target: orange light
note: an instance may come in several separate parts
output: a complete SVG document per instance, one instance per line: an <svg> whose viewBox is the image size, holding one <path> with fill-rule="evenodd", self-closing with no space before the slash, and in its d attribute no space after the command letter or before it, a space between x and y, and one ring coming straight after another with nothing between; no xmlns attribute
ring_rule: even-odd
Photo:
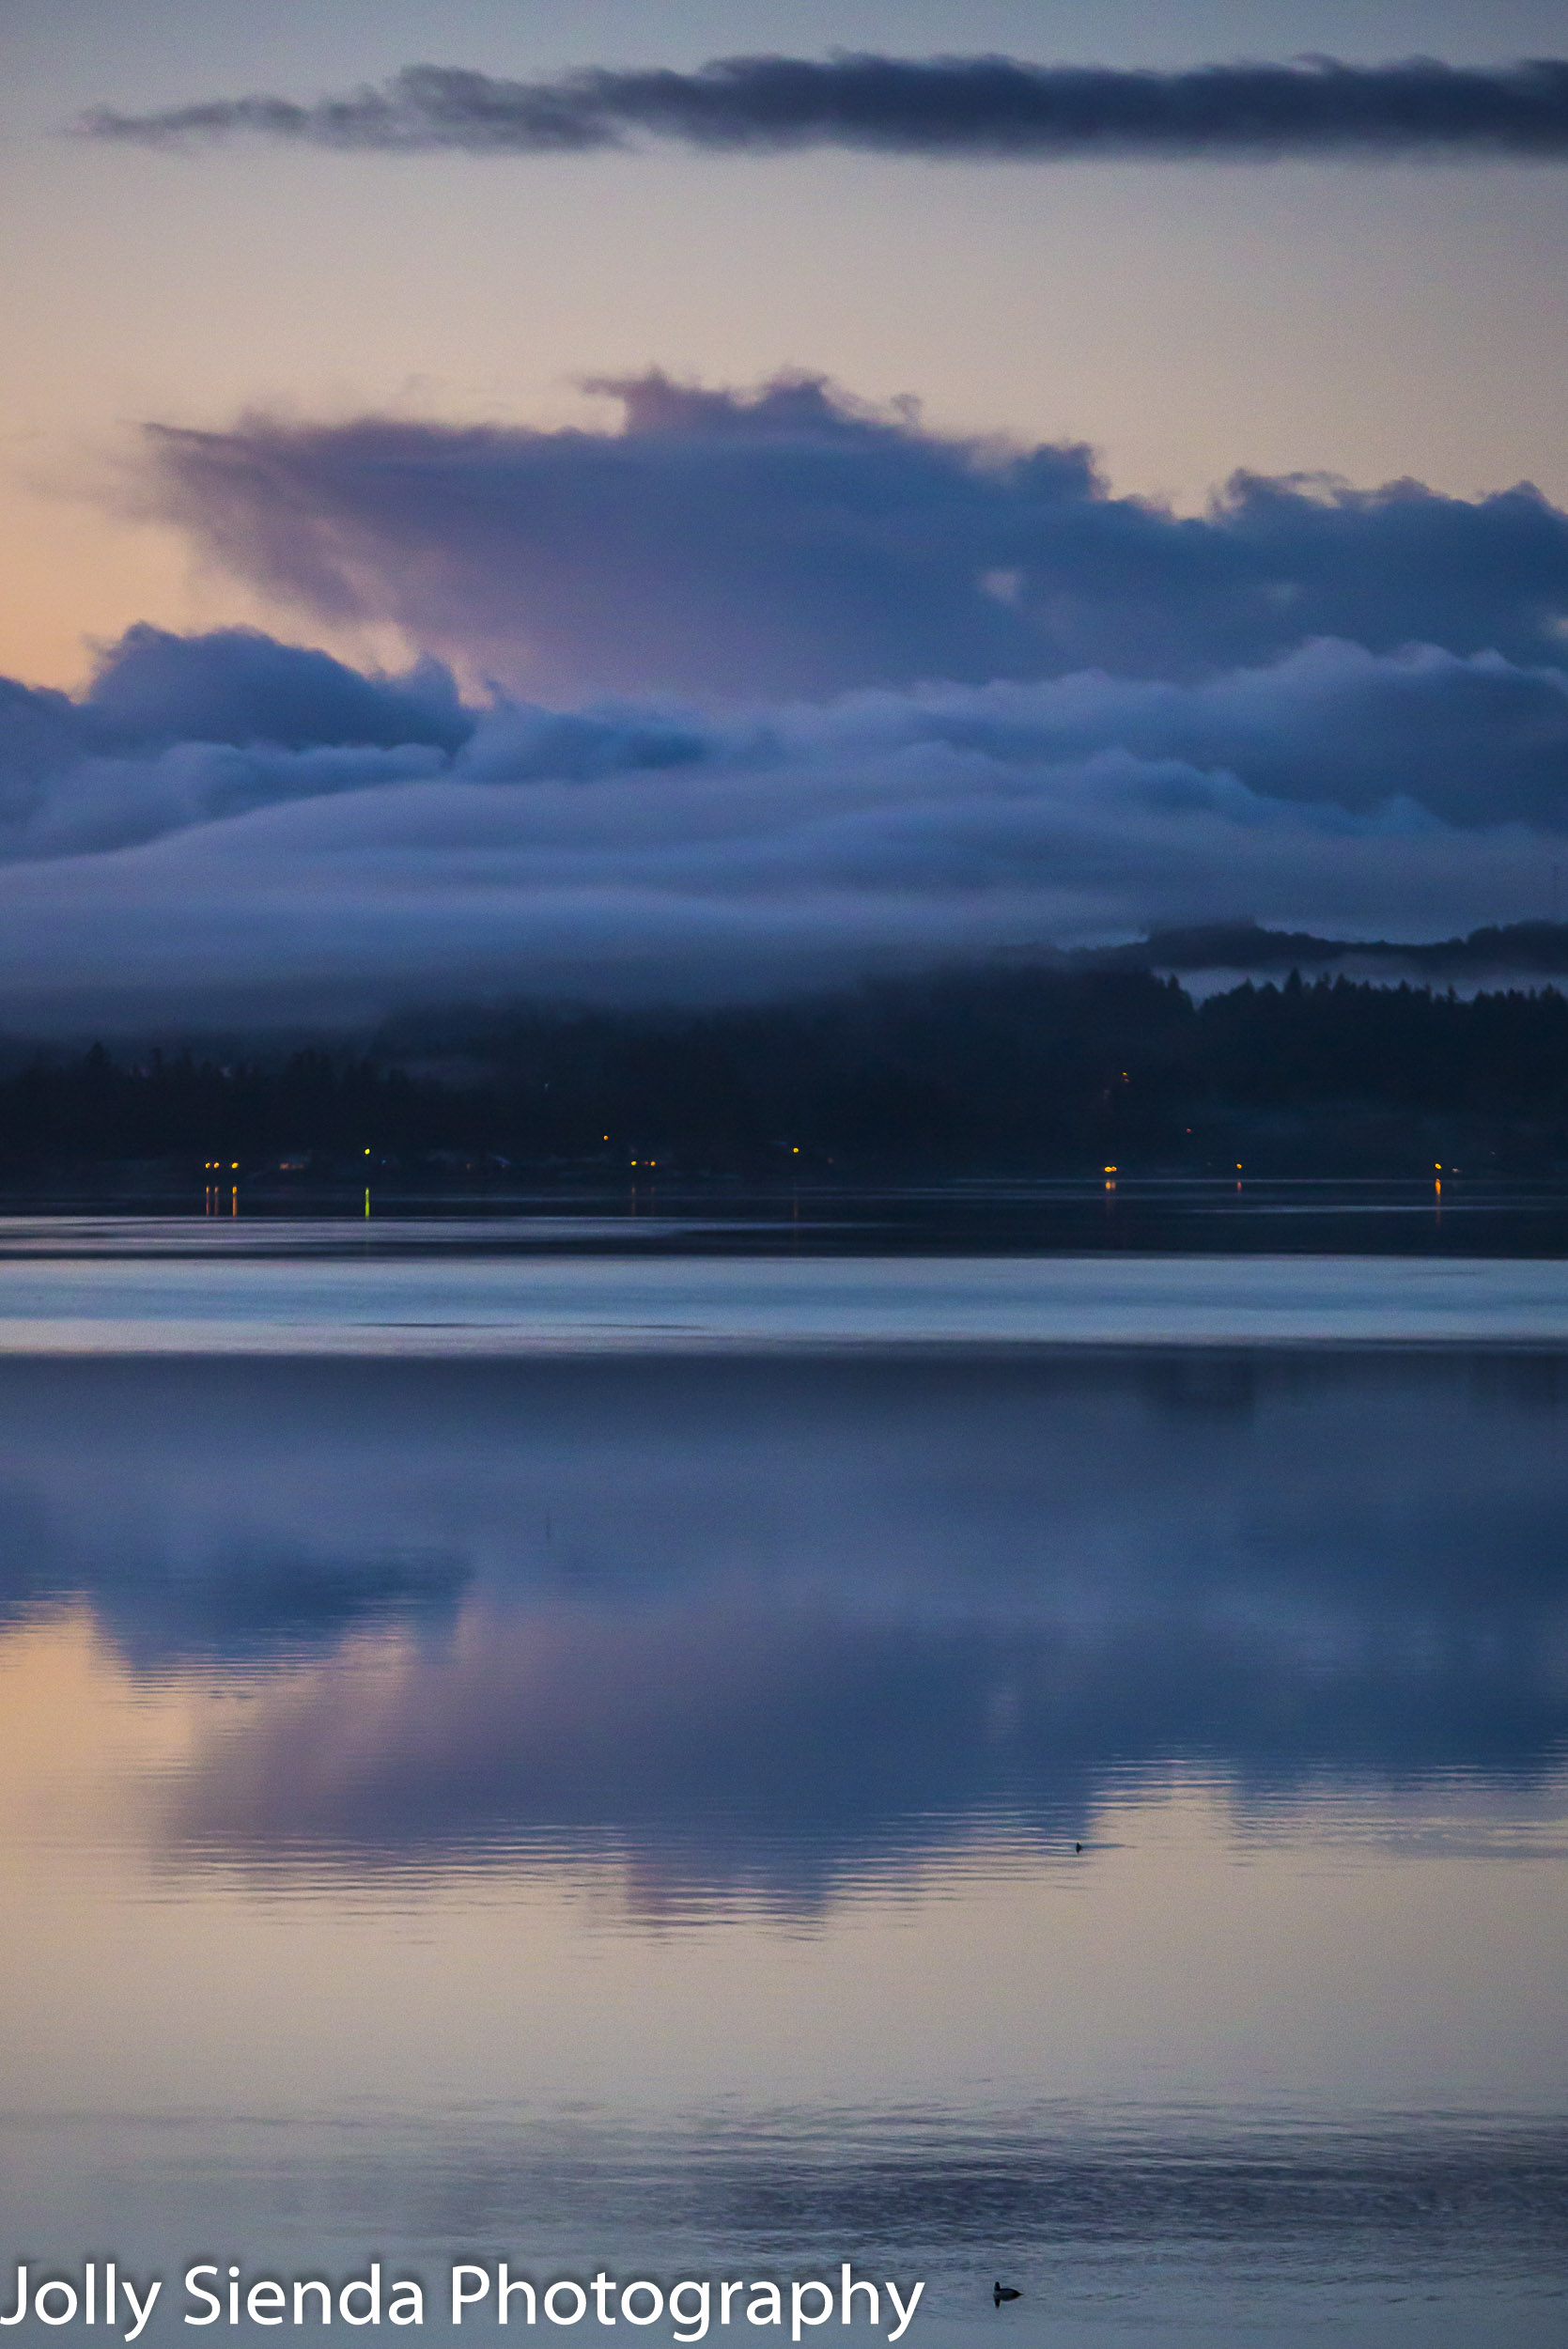
<svg viewBox="0 0 1568 2349"><path fill-rule="evenodd" d="M1106 1165L1102 1171L1109 1175L1118 1172L1118 1168L1113 1165Z"/></svg>

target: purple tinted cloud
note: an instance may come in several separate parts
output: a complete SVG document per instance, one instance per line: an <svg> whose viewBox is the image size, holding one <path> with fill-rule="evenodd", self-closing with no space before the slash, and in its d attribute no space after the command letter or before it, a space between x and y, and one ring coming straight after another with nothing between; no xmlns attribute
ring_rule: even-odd
<svg viewBox="0 0 1568 2349"><path fill-rule="evenodd" d="M1317 637L1343 638L1381 652L1421 642L1465 656L1495 649L1515 664L1556 664L1568 631L1568 519L1528 485L1470 502L1405 481L1368 490L1311 477L1235 476L1203 516L1180 517L1147 500L1112 496L1082 446L1019 446L928 432L909 411L871 412L813 378L781 378L753 393L690 388L656 375L598 385L624 404L620 431L452 426L376 418L322 426L253 417L227 433L150 429L146 501L187 531L206 557L319 620L398 623L413 641L487 668L515 687L557 693L671 692L736 700L946 678L973 683L1084 670L1178 678L1268 661Z"/></svg>
<svg viewBox="0 0 1568 2349"><path fill-rule="evenodd" d="M817 60L762 54L716 60L694 71L582 70L549 81L524 82L427 64L410 67L383 86L305 104L271 94L210 100L136 116L99 107L79 127L94 138L170 148L243 135L343 149L544 155L621 148L652 138L708 150L764 151L831 146L922 156L1059 161L1105 155L1166 157L1428 153L1560 159L1568 153L1568 63L1552 58L1485 68L1455 68L1427 57L1366 67L1319 57L1292 63L1221 63L1172 71L1041 65L993 55L908 58L844 53Z"/></svg>
<svg viewBox="0 0 1568 2349"><path fill-rule="evenodd" d="M229 433L153 432L146 502L251 583L332 619L399 624L413 642L509 681L472 707L436 658L387 677L241 629L186 639L143 626L111 650L80 700L0 681L0 1019L26 1027L365 1017L436 994L722 1001L939 959L1130 936L1150 926L1251 916L1287 927L1419 937L1539 912L1568 828L1568 519L1528 488L1469 503L1406 482L1377 490L1241 476L1200 517L1110 494L1084 448L1017 446L927 432L911 411L871 412L812 378L784 378L750 394L680 386L657 374L611 385L626 413L620 431L250 421Z"/></svg>
<svg viewBox="0 0 1568 2349"><path fill-rule="evenodd" d="M348 744L390 747L423 743L454 752L472 735L474 716L462 708L452 675L438 662L426 660L402 677L367 677L320 651L279 643L256 630L238 628L184 637L143 624L132 628L102 660L83 706L83 721L93 743L109 750L191 739L241 744L262 740L295 749Z"/></svg>
<svg viewBox="0 0 1568 2349"><path fill-rule="evenodd" d="M462 713L456 748L420 738L424 691L449 708L432 680L359 678L320 656L231 635L158 642L163 693L142 707L143 737L104 744L102 705L116 703L117 655L84 703L11 686L0 700L0 1018L32 1029L367 1017L432 994L553 994L602 1001L729 1000L941 958L1132 934L1149 926L1249 912L1291 926L1431 935L1540 909L1539 879L1568 832L1568 674L1427 649L1388 656L1332 642L1198 681L1117 679L1102 674L786 702L718 717L671 704L600 704L567 713L507 701ZM251 706L257 728L211 735L214 648L274 695ZM358 703L367 739L299 741L300 678L328 709ZM378 739L402 707L413 739ZM122 652L133 668L147 646L137 631Z"/></svg>

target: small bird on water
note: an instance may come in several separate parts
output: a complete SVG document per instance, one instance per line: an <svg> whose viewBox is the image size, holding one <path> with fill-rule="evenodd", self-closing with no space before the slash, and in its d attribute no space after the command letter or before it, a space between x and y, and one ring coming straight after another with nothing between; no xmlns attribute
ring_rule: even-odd
<svg viewBox="0 0 1568 2349"><path fill-rule="evenodd" d="M993 2282L993 2296L994 2304L1000 2307L1003 2302L1015 2300L1021 2296L1020 2290L1003 2285L998 2279Z"/></svg>

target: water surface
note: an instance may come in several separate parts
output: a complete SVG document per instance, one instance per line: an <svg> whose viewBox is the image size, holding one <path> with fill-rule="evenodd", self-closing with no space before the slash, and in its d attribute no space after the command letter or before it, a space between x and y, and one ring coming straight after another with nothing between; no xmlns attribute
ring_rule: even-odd
<svg viewBox="0 0 1568 2349"><path fill-rule="evenodd" d="M1017 2335L1038 2344L1567 2342L1568 2162L1568 1310L1552 1261L955 1259L491 1252L435 1230L414 1253L349 1253L342 1226L289 1250L38 1231L0 1273L0 1836L7 1896L0 2254L65 2275L109 2255L170 2279L147 2340L185 2341L178 2279L199 2257L271 2274L358 2274L372 2255L439 2288L451 2260L509 2258L534 2274L812 2276L837 2262L927 2286L913 2342ZM458 1329L441 1349L396 1330L440 1301ZM995 2273L1026 2295L994 2310Z"/></svg>

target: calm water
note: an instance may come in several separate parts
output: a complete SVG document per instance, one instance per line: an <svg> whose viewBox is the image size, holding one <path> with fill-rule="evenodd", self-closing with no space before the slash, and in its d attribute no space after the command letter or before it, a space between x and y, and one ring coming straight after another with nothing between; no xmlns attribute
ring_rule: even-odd
<svg viewBox="0 0 1568 2349"><path fill-rule="evenodd" d="M263 2277L417 2275L443 2339L450 2264L506 2260L532 2278L867 2278L924 2282L912 2343L1482 2345L1568 2344L1568 1279L1560 1255L1062 1254L800 1252L764 1217L721 1250L678 1218L635 1250L596 1222L248 1226L79 1220L0 1224L0 1842L4 1853L0 2317L13 2308L15 2266L82 2283L87 2260L165 2279L144 2342L201 2341L180 2279L197 2260ZM786 2342L740 2317L714 2341ZM12 2341L76 2340L28 2318Z"/></svg>

